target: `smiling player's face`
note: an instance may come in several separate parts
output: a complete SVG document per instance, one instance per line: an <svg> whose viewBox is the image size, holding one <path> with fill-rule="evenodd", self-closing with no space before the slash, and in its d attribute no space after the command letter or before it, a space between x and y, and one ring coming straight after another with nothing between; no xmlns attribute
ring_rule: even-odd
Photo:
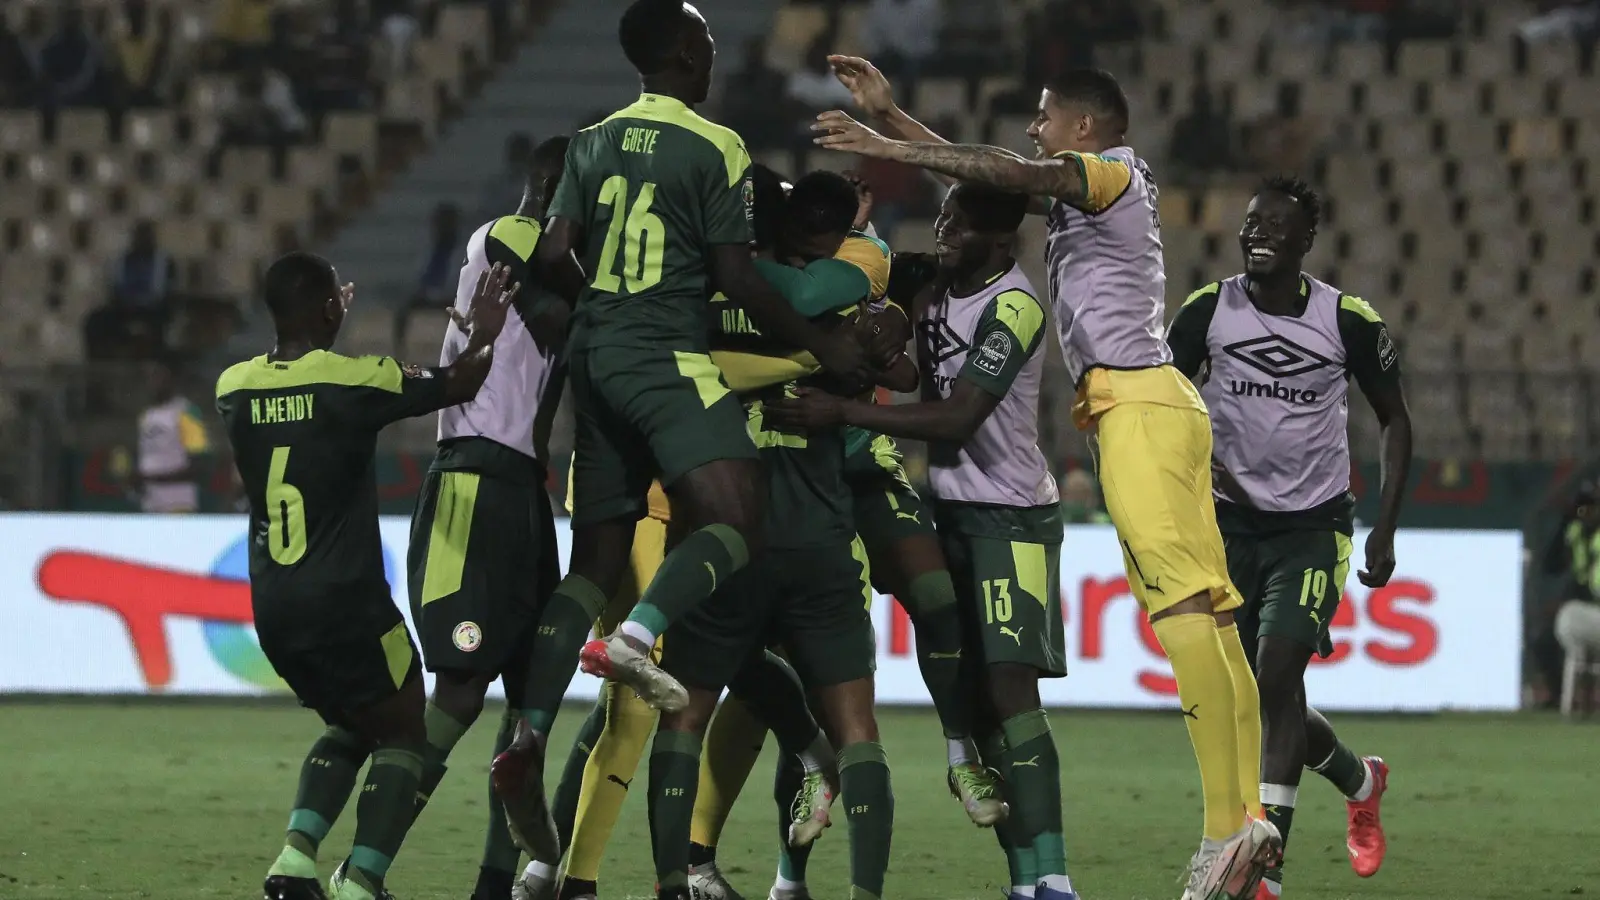
<svg viewBox="0 0 1600 900"><path fill-rule="evenodd" d="M1035 144L1038 158L1048 158L1067 151L1085 152L1090 148L1083 142L1090 130L1090 123L1082 113L1071 109L1052 91L1047 88L1042 91L1035 120L1029 125L1028 134Z"/></svg>
<svg viewBox="0 0 1600 900"><path fill-rule="evenodd" d="M1299 273L1303 259L1311 245L1311 233L1304 211L1296 200L1282 193L1267 191L1252 199L1238 237L1247 275L1262 277L1290 270Z"/></svg>
<svg viewBox="0 0 1600 900"><path fill-rule="evenodd" d="M943 201L939 215L934 224L937 256L940 268L944 271L959 274L975 271L989 256L990 245L983 234L974 229L970 218L960 205L958 196L961 189L958 185L950 190Z"/></svg>

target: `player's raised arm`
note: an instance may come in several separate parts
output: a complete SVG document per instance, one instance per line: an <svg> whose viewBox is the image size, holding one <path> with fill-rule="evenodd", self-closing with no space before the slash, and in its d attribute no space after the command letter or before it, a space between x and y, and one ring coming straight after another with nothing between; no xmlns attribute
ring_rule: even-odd
<svg viewBox="0 0 1600 900"><path fill-rule="evenodd" d="M1058 199L1077 206L1091 203L1095 199L1084 161L1089 158L1075 153L1044 159L1026 159L1007 149L988 145L939 143L890 139L857 121L841 110L821 114L813 128L820 133L813 142L825 148L919 166L956 180L988 185L1005 190Z"/></svg>
<svg viewBox="0 0 1600 900"><path fill-rule="evenodd" d="M714 281L729 300L743 307L765 333L781 341L808 350L824 368L846 377L868 380L870 371L865 351L859 344L843 336L827 333L810 322L792 307L772 285L763 278L756 268L746 245L724 244L713 247L712 266Z"/></svg>
<svg viewBox="0 0 1600 900"><path fill-rule="evenodd" d="M454 405L472 400L486 379L494 360L494 345L505 324L507 311L520 288L520 283L510 283L511 269L503 264L496 264L480 276L467 314L463 315L452 307L450 313L455 325L468 335L467 344L460 356L451 364L440 370L447 405Z"/></svg>
<svg viewBox="0 0 1600 900"><path fill-rule="evenodd" d="M1359 581L1370 587L1378 587L1387 583L1395 567L1393 540L1402 506L1412 458L1413 442L1412 424L1402 385L1398 351L1382 319L1370 304L1359 297L1341 296L1338 317L1339 330L1347 353L1347 366L1375 413L1381 429L1380 466L1381 470L1380 509L1366 545L1365 569L1358 572Z"/></svg>

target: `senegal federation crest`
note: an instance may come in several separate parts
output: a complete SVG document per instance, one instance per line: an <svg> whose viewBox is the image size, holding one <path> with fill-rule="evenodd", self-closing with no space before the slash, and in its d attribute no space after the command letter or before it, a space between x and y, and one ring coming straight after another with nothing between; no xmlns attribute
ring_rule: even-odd
<svg viewBox="0 0 1600 900"><path fill-rule="evenodd" d="M470 621L463 621L453 629L452 638L454 645L463 652L473 652L481 646L482 638L481 630L477 623Z"/></svg>

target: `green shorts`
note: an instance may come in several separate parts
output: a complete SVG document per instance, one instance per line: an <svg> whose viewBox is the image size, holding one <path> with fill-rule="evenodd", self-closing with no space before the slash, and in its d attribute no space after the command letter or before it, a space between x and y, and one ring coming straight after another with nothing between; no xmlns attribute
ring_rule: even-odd
<svg viewBox="0 0 1600 900"><path fill-rule="evenodd" d="M573 524L578 525L620 518L636 520L646 515L648 486L656 478L669 487L681 476L705 464L724 459L757 459L757 452L748 431L746 411L736 395L729 391L709 354L604 346L576 352L569 362L575 414L575 441L573 471Z"/></svg>
<svg viewBox="0 0 1600 900"><path fill-rule="evenodd" d="M1263 536L1225 535L1228 573L1244 602L1236 614L1240 635L1253 661L1259 636L1273 635L1296 641L1326 658L1333 650L1327 630L1340 604L1352 552L1352 538L1337 531L1286 531Z"/></svg>
<svg viewBox="0 0 1600 900"><path fill-rule="evenodd" d="M415 647L398 609L388 601L388 615L363 614L364 623L341 621L328 629L348 635L313 644L302 641L304 629L292 635L279 634L277 628L257 626L257 635L262 651L276 672L288 685L302 705L315 711L330 725L349 726L351 716L393 696L401 687L422 673ZM349 602L349 597L331 596L326 599L330 606ZM377 608L377 604L360 604L367 608Z"/></svg>
<svg viewBox="0 0 1600 900"><path fill-rule="evenodd" d="M849 444L851 450L845 459L845 479L852 492L855 526L870 555L877 556L899 541L912 536L931 536L933 532L931 517L906 475L901 454L893 439L883 435L873 435L870 440L861 442L859 448Z"/></svg>
<svg viewBox="0 0 1600 900"><path fill-rule="evenodd" d="M1044 677L1062 677L1067 674L1065 632L1061 601L1059 565L1060 541L1024 541L976 535L945 527L942 518L939 534L962 615L964 652L976 654L982 664L1014 663L1032 666Z"/></svg>
<svg viewBox="0 0 1600 900"><path fill-rule="evenodd" d="M522 482L469 471L428 471L413 515L407 561L410 605L428 670L516 676L526 661L543 604L560 579L559 563L551 505L541 480Z"/></svg>
<svg viewBox="0 0 1600 900"><path fill-rule="evenodd" d="M717 590L710 598L672 626L663 640L662 668L690 687L716 691L726 686L752 653L780 644L808 689L870 678L875 670L875 636L870 615L871 596L865 554L858 540L849 545L814 548L768 550Z"/></svg>

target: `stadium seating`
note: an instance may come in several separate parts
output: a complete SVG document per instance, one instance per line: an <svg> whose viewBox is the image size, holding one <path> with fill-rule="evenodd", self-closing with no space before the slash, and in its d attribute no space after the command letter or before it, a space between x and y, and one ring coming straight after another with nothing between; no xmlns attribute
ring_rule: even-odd
<svg viewBox="0 0 1600 900"><path fill-rule="evenodd" d="M1167 168L1173 124L1186 113L1195 77L1202 75L1238 125L1273 121L1292 95L1300 126L1314 136L1312 158L1257 164L1260 174L1290 166L1306 175L1327 199L1327 214L1309 266L1347 290L1368 297L1390 322L1405 345L1420 454L1479 455L1490 459L1565 458L1585 452L1600 440L1600 402L1579 372L1600 367L1600 314L1594 272L1600 241L1593 209L1600 162L1600 79L1573 39L1520 46L1516 26L1539 12L1533 2L1465 2L1455 38L1397 42L1296 43L1289 35L1289 11L1253 0L1154 0L1141 5L1148 35L1136 44L1096 46L1096 61L1118 74L1134 105L1132 140L1160 176ZM1200 284L1239 270L1235 235L1255 174L1246 170L1163 185L1161 204L1167 260L1169 309ZM1011 149L1028 150L1025 116L992 115L987 101L1002 89L990 87L965 109L969 132ZM958 113L959 84L926 77L914 104L919 115ZM791 3L774 35L819 33L825 26L825 3ZM899 246L921 246L920 222L903 222L893 240ZM1351 406L1358 435L1374 428L1363 401ZM1058 456L1074 455L1071 427L1062 428ZM1047 397L1051 414L1064 415L1071 397ZM1044 275L1036 254L1025 261L1037 281ZM773 50L772 60L794 65L786 51ZM1532 376L1553 387L1531 388ZM1375 454L1375 441L1357 451Z"/></svg>

